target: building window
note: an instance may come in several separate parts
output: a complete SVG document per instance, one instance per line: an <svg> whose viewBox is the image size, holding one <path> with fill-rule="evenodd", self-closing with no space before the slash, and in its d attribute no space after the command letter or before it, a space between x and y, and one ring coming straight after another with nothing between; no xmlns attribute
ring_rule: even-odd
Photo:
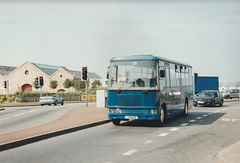
<svg viewBox="0 0 240 163"><path fill-rule="evenodd" d="M60 75L60 78L64 77L62 76L64 75Z"/></svg>
<svg viewBox="0 0 240 163"><path fill-rule="evenodd" d="M29 71L27 69L25 72L25 75L29 75Z"/></svg>

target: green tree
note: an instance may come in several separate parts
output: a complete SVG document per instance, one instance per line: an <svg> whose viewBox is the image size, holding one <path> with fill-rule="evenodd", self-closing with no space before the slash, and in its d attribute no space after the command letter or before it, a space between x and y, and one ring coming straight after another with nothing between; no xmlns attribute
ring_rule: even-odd
<svg viewBox="0 0 240 163"><path fill-rule="evenodd" d="M77 90L79 91L80 90L85 88L85 81L75 80L74 83L73 87Z"/></svg>
<svg viewBox="0 0 240 163"><path fill-rule="evenodd" d="M95 88L101 86L102 86L101 82L98 80L94 80L91 85L93 87L91 88Z"/></svg>
<svg viewBox="0 0 240 163"><path fill-rule="evenodd" d="M50 81L50 86L49 84L50 88L54 89L53 90L57 88L58 84L59 83L55 80L51 80L53 81Z"/></svg>
<svg viewBox="0 0 240 163"><path fill-rule="evenodd" d="M73 84L72 80L71 80L67 78L64 82L63 84L65 88L71 88L69 87L73 86Z"/></svg>

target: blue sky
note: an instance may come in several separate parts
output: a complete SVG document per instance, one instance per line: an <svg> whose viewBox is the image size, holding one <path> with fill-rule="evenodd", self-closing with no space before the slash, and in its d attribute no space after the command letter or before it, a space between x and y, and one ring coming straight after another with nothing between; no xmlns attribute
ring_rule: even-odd
<svg viewBox="0 0 240 163"><path fill-rule="evenodd" d="M95 72L104 77L106 76L106 71L110 58L116 56L126 56L136 54L151 54L191 64L200 76L219 76L221 82L236 82L240 81L240 77L239 73L240 67L240 1L203 1L199 0L187 1L150 1L144 0L140 1L117 1L47 1L41 2L37 0L35 1L16 1L8 2L0 1L0 54L1 56L0 65L19 66L26 61L55 65L62 65L74 70L80 70L83 65L88 66L89 71Z"/></svg>

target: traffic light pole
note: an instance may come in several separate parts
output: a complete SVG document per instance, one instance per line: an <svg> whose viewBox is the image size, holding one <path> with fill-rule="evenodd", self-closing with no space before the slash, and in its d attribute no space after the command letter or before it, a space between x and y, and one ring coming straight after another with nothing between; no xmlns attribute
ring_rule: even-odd
<svg viewBox="0 0 240 163"><path fill-rule="evenodd" d="M7 104L9 104L9 80L7 80Z"/></svg>
<svg viewBox="0 0 240 163"><path fill-rule="evenodd" d="M88 80L86 80L86 105L88 108Z"/></svg>

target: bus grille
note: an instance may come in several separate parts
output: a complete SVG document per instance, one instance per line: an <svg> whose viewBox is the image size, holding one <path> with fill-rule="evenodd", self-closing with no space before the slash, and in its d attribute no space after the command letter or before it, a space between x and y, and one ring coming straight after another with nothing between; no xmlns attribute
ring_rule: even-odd
<svg viewBox="0 0 240 163"><path fill-rule="evenodd" d="M120 97L119 102L120 106L141 106L143 105L142 96L140 95L119 95Z"/></svg>

